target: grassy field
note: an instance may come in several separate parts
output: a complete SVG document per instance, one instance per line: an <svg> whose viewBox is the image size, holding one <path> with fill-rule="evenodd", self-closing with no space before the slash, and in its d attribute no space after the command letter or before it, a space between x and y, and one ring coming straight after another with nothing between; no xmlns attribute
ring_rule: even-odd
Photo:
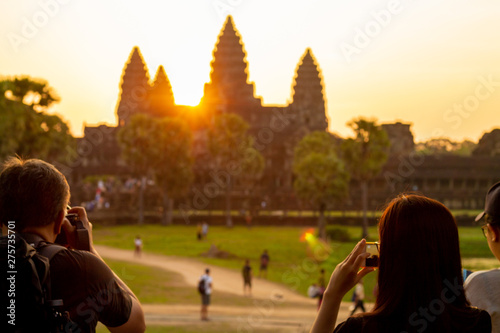
<svg viewBox="0 0 500 333"><path fill-rule="evenodd" d="M317 216L319 211L304 210L300 211L290 210L286 211L282 210L260 210L258 215L271 216L281 216L285 215L294 217L299 216ZM185 211L175 210L173 212L174 216L192 215L209 216L225 216L227 211L219 210L189 210ZM358 210L352 211L333 211L325 211L325 216L330 217L361 217L363 212ZM450 210L456 216L466 216L475 217L483 210L460 209ZM382 213L381 209L372 211L367 211L367 216L372 217L380 217ZM237 210L231 210L231 216L241 216L241 211Z"/></svg>
<svg viewBox="0 0 500 333"><path fill-rule="evenodd" d="M157 269L152 267L112 260L106 260L106 262L134 292L139 299L144 303L175 304L199 304L199 295L194 287L189 287L183 282L183 278L180 274ZM252 306L252 299L240 297L230 293L218 292L214 297L219 305Z"/></svg>
<svg viewBox="0 0 500 333"><path fill-rule="evenodd" d="M263 250L267 249L271 258L267 279L283 284L305 295L309 285L317 281L320 268L325 268L327 279L335 267L351 250L358 239L360 232L360 227L338 227L349 231L352 241L343 243L333 242L326 247L314 242L300 241L307 228L291 227L254 227L250 229L243 227L228 228L220 226L210 227L207 241L196 241L196 226L168 226L150 225L134 226L104 227L94 226L94 239L96 243L129 250L133 250L133 240L137 234L143 239L145 251L161 254L183 256L196 258L210 265L216 265L240 271L245 258L249 258L256 274L258 271L259 257ZM167 277L169 273L159 272L139 266L135 268L128 264L116 262L111 265L117 272L135 270L139 271L133 274L138 277L132 283L137 285L134 289L141 294L140 298L144 303L197 302L197 295L191 291L184 293L183 289L164 282L177 280ZM460 227L462 257L467 258L493 258L479 227ZM208 258L201 255L208 251L212 243L219 249L227 252L234 257L228 259ZM373 301L372 289L375 283L375 274L371 273L365 280L365 286L368 302ZM229 302L246 302L239 298L231 299L231 295L226 295ZM376 239L376 228L370 228L371 239ZM473 267L477 269L490 268L488 263ZM351 296L349 292L344 300L349 301ZM159 277L155 274L166 274ZM153 280L147 276L154 276Z"/></svg>

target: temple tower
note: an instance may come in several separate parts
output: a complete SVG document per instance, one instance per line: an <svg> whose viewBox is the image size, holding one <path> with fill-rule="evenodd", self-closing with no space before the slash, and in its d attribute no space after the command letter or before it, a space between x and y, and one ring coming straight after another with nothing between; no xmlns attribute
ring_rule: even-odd
<svg viewBox="0 0 500 333"><path fill-rule="evenodd" d="M120 85L120 95L117 107L118 122L119 126L125 125L133 114L147 111L149 107L149 101L148 97L150 89L149 83L149 73L140 51L136 45L132 51L126 64L125 65Z"/></svg>
<svg viewBox="0 0 500 333"><path fill-rule="evenodd" d="M246 55L240 35L234 26L232 17L228 16L219 36L213 52L213 59L211 62L210 82L205 84L202 104L206 107L213 109L217 112L228 112L241 113L241 107L236 108L233 106L261 106L261 100L254 97L254 84L248 81L248 64L246 60Z"/></svg>
<svg viewBox="0 0 500 333"><path fill-rule="evenodd" d="M296 121L306 127L310 131L326 131L328 127L328 121L326 116L325 99L323 93L324 88L323 85L321 72L313 55L311 49L308 48L297 67L296 73L292 87L292 102L290 105L290 110L295 116Z"/></svg>
<svg viewBox="0 0 500 333"><path fill-rule="evenodd" d="M150 104L150 108L149 112L152 116L161 117L169 116L170 117L176 116L176 112L174 97L171 84L162 65L160 65L157 71L149 94Z"/></svg>

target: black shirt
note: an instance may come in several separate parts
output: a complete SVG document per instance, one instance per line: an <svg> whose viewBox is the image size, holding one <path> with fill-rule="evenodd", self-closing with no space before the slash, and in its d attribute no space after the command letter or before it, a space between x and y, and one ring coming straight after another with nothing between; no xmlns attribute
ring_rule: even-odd
<svg viewBox="0 0 500 333"><path fill-rule="evenodd" d="M434 327L432 322L427 322L426 325L419 325L409 328L405 327L407 323L395 322L389 319L385 320L374 317L355 316L349 318L344 322L341 323L335 328L334 333L364 332L377 333L410 333L417 332L421 333L432 332L447 333L442 330L438 330ZM486 311L477 309L475 310L471 309L470 315L452 320L451 327L447 332L450 333L491 333L492 329L490 316Z"/></svg>
<svg viewBox="0 0 500 333"><path fill-rule="evenodd" d="M52 299L62 299L64 303L63 310L69 311L71 320L78 325L78 329L72 332L94 332L98 321L107 326L114 327L119 326L127 322L131 312L132 304L131 296L117 284L114 274L105 263L90 252L74 250L62 250L53 257L50 263L50 268L52 295Z"/></svg>

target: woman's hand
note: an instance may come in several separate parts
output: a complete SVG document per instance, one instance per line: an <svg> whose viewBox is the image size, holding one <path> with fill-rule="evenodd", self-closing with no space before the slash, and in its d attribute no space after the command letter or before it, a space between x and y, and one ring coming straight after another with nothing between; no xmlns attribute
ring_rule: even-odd
<svg viewBox="0 0 500 333"><path fill-rule="evenodd" d="M360 270L366 259L370 254L366 252L366 240L363 239L358 243L344 261L338 264L332 274L328 285L325 291L323 301L310 333L330 333L334 330L341 302L344 295L358 283L360 279L375 269L370 267L365 267Z"/></svg>
<svg viewBox="0 0 500 333"><path fill-rule="evenodd" d="M338 264L331 276L330 281L326 289L325 293L333 295L334 294L342 298L346 293L350 290L367 274L375 270L371 267L365 267L360 270L365 262L366 258L370 256L370 254L366 252L366 240L362 239L354 248L344 261Z"/></svg>

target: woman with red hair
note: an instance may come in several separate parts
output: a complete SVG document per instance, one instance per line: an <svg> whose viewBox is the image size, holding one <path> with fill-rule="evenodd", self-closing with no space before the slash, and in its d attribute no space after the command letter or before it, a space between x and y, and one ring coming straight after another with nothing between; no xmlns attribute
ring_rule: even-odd
<svg viewBox="0 0 500 333"><path fill-rule="evenodd" d="M325 292L323 302L311 331L312 333L323 332L396 332L400 333L419 332L450 332L473 333L491 332L491 319L486 311L471 307L464 294L458 233L456 222L450 211L443 204L421 195L400 195L389 203L379 222L379 246L378 293L373 310L350 317L335 328L338 313L343 296L358 283L360 279L375 269L371 267L362 267L369 254L365 252L366 243L364 239L359 242L345 260L335 268Z"/></svg>

